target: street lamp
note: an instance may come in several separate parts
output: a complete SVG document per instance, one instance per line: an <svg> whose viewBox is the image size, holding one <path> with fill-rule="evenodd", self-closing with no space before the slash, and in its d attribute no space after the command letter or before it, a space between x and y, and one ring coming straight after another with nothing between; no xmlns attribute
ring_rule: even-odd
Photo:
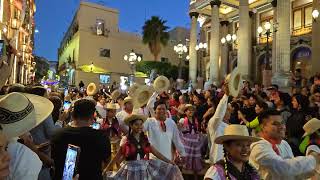
<svg viewBox="0 0 320 180"><path fill-rule="evenodd" d="M312 12L312 16L314 21L316 21L316 20L319 16L319 11L316 9L315 8Z"/></svg>
<svg viewBox="0 0 320 180"><path fill-rule="evenodd" d="M130 55L125 55L124 58L124 60L130 64L130 66L132 73L132 80L134 83L136 68L136 64L142 60L142 57L137 55L134 51L133 48L132 51L128 54Z"/></svg>
<svg viewBox="0 0 320 180"><path fill-rule="evenodd" d="M178 79L182 79L182 59L184 54L188 52L188 50L187 46L182 44L183 43L179 43L179 44L174 46L174 51L178 54L179 60L179 64Z"/></svg>
<svg viewBox="0 0 320 180"><path fill-rule="evenodd" d="M233 35L230 34L228 34L224 37L222 37L221 42L224 46L226 43L234 43L237 39L237 38L236 34L231 34Z"/></svg>
<svg viewBox="0 0 320 180"><path fill-rule="evenodd" d="M257 30L258 33L260 38L262 37L264 30L265 32L266 37L267 35L266 50L266 57L265 55L266 61L266 65L265 70L271 70L271 68L269 60L270 55L269 48L269 40L271 33L272 35L271 28L272 24L270 22L266 22L263 27L261 26L258 27Z"/></svg>
<svg viewBox="0 0 320 180"><path fill-rule="evenodd" d="M205 55L206 50L208 46L207 43L202 43L201 41L198 45L197 44L195 48L198 52L199 51L203 54L201 54L202 56L200 57L204 57ZM200 59L199 64L199 77L202 77L202 59Z"/></svg>

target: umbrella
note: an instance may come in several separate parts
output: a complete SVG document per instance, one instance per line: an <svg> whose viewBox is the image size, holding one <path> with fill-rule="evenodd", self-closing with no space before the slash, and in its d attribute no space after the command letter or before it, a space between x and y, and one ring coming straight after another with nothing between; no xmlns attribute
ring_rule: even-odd
<svg viewBox="0 0 320 180"><path fill-rule="evenodd" d="M140 78L147 78L148 76L148 75L142 72L135 72L135 77Z"/></svg>
<svg viewBox="0 0 320 180"><path fill-rule="evenodd" d="M78 68L79 69L85 72L92 73L98 73L96 74L103 73L108 73L108 71L100 67L96 66L92 64L90 65L83 65Z"/></svg>

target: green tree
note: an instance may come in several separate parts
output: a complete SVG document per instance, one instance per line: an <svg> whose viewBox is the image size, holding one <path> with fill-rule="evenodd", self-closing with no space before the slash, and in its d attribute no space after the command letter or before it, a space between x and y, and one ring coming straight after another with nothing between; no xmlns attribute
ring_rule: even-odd
<svg viewBox="0 0 320 180"><path fill-rule="evenodd" d="M43 57L35 56L35 60L36 64L35 69L35 77L36 81L40 81L44 76L46 76L49 69L49 64L47 59Z"/></svg>
<svg viewBox="0 0 320 180"><path fill-rule="evenodd" d="M164 62L146 61L142 61L136 64L136 70L140 72L142 72L150 76L151 71L154 69L157 71L157 74L166 76L166 77L170 78L177 79L178 75L178 67L169 63ZM182 71L182 75L183 79L187 80L188 78L188 69L187 67L183 67Z"/></svg>
<svg viewBox="0 0 320 180"><path fill-rule="evenodd" d="M148 44L150 51L154 56L154 61L156 61L161 51L161 46L166 46L169 40L169 33L166 31L170 28L169 27L165 25L167 21L163 20L157 16L152 16L151 19L147 20L144 25L143 28L143 42L144 44Z"/></svg>

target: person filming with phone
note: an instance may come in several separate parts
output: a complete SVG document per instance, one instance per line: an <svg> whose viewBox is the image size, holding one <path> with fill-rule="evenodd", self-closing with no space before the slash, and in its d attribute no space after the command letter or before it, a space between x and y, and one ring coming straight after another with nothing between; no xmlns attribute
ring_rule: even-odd
<svg viewBox="0 0 320 180"><path fill-rule="evenodd" d="M57 180L61 180L65 174L64 169L70 169L64 167L68 148L70 149L70 145L77 148L77 160L75 163L74 169L72 170L73 176L77 174L79 175L79 180L88 179L102 180L102 171L101 173L103 163L107 163L109 158L111 154L110 143L109 139L104 135L102 131L91 128L94 121L95 105L93 101L86 99L82 99L75 102L74 105L72 112L71 110L72 122L71 127L67 127L57 131L52 140L52 157L55 163L55 171L53 179Z"/></svg>

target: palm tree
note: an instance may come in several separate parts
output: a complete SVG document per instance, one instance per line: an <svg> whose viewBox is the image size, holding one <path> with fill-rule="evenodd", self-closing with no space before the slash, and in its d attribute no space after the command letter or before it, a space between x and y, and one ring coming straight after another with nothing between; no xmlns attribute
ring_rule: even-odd
<svg viewBox="0 0 320 180"><path fill-rule="evenodd" d="M143 28L143 42L144 44L148 44L150 51L154 56L154 60L156 61L161 51L161 45L164 46L166 46L169 40L169 33L166 31L170 28L164 24L168 21L164 20L163 20L157 16L152 16L151 19L147 20L144 25Z"/></svg>

